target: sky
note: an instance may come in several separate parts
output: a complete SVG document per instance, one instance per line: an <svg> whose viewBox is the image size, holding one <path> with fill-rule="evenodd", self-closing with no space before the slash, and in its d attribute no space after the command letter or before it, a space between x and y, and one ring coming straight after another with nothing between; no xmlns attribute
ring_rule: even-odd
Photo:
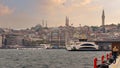
<svg viewBox="0 0 120 68"><path fill-rule="evenodd" d="M105 24L116 24L120 23L120 0L0 0L0 27L3 28L21 29L28 28L35 26L37 24L42 24L42 20L47 21L48 25L48 27L54 27L61 26L65 26L65 20L66 16L68 16L70 21L70 25L73 24L73 26L79 26L81 24L82 26L86 25L91 26L100 26L102 24L101 17L103 9L104 9L105 13Z"/></svg>

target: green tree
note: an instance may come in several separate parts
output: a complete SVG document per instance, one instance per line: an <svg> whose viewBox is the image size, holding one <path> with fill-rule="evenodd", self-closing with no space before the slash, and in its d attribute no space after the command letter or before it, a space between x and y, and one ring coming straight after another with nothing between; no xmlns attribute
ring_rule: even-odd
<svg viewBox="0 0 120 68"><path fill-rule="evenodd" d="M91 26L91 27L93 31L96 31L100 28L97 26Z"/></svg>

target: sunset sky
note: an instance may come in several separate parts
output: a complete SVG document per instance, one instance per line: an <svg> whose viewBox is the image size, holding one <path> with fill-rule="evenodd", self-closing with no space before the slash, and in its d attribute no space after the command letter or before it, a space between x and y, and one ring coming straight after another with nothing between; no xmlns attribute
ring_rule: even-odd
<svg viewBox="0 0 120 68"><path fill-rule="evenodd" d="M65 24L65 17L68 16L70 20L70 24L73 24L75 26L79 26L80 23L83 27L85 25L94 26L98 25L99 27L101 24L101 17L103 8L105 10L105 14L106 18L105 24L109 24L113 23L116 24L120 23L120 0L0 0L0 27L5 28L11 28L18 29L29 28L36 25L36 24L40 24L42 23L42 19L47 20L48 24L49 27L64 26Z"/></svg>

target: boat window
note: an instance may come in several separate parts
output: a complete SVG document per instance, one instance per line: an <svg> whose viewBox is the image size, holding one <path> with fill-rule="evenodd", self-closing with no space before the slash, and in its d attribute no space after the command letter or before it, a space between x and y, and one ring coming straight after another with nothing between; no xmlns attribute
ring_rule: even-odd
<svg viewBox="0 0 120 68"><path fill-rule="evenodd" d="M92 44L83 44L80 46L95 46Z"/></svg>

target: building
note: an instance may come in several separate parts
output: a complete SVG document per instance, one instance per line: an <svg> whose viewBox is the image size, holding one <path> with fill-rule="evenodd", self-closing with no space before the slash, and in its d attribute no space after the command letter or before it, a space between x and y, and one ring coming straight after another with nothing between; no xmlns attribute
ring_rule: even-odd
<svg viewBox="0 0 120 68"><path fill-rule="evenodd" d="M114 32L118 29L117 26L118 25L112 24L108 25L106 25L105 28L107 32ZM117 30L117 32L118 32L118 31Z"/></svg>
<svg viewBox="0 0 120 68"><path fill-rule="evenodd" d="M65 33L64 29L60 28L62 29L55 28L49 33L47 39L48 37L48 42L53 46L59 46L57 47L65 46Z"/></svg>
<svg viewBox="0 0 120 68"><path fill-rule="evenodd" d="M7 34L5 35L4 46L6 48L15 48L19 46L21 46L23 45L23 42L24 36L20 35L12 34ZM17 44L18 46L16 46Z"/></svg>

